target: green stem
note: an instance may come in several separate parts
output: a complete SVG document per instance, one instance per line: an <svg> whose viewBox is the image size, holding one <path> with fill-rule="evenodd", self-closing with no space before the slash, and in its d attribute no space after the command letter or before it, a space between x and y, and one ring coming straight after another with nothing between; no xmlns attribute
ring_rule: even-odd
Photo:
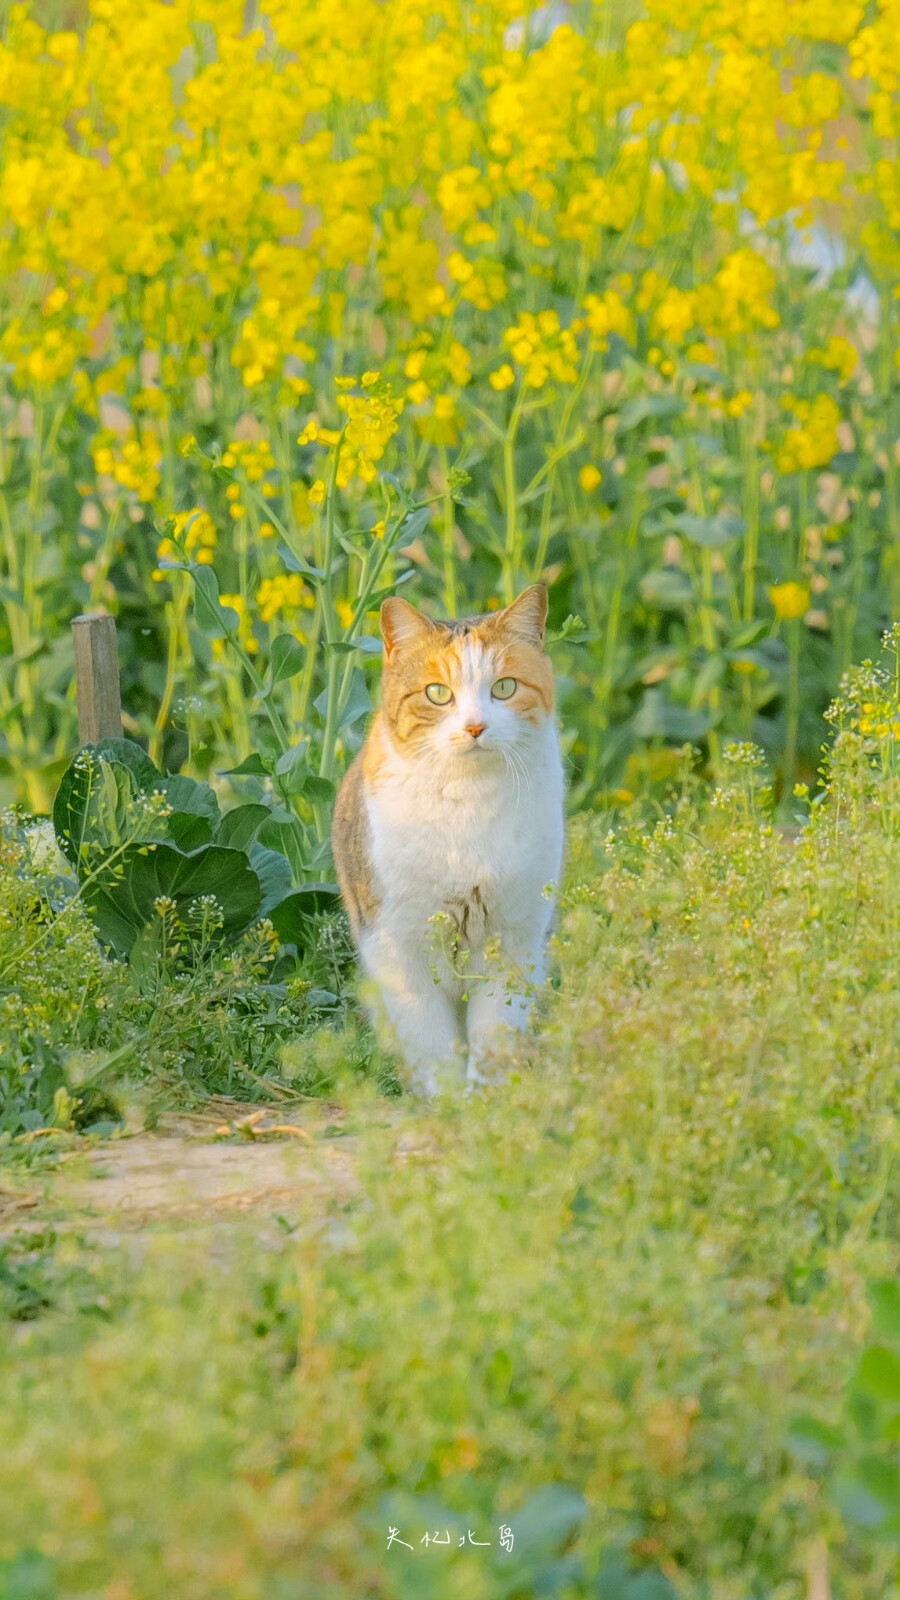
<svg viewBox="0 0 900 1600"><path fill-rule="evenodd" d="M521 564L521 555L517 506L515 459L516 440L522 408L523 391L520 387L503 440L503 471L506 526L502 570L502 584L504 603L508 606L516 598L517 572Z"/></svg>
<svg viewBox="0 0 900 1600"><path fill-rule="evenodd" d="M788 641L789 651L787 705L787 727L784 760L782 807L788 805L795 785L800 701L799 687L800 635L800 619L795 618L788 621Z"/></svg>

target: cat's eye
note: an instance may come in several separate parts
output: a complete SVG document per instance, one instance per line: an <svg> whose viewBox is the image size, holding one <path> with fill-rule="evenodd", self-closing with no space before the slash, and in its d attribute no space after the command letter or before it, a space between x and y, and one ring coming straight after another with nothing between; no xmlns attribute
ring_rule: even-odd
<svg viewBox="0 0 900 1600"><path fill-rule="evenodd" d="M426 686L425 691L426 697L434 704L438 706L444 706L450 703L453 697L452 692L446 684L434 683Z"/></svg>
<svg viewBox="0 0 900 1600"><path fill-rule="evenodd" d="M492 698L502 701L510 699L515 693L518 686L517 679L510 677L505 677L495 681L491 690Z"/></svg>

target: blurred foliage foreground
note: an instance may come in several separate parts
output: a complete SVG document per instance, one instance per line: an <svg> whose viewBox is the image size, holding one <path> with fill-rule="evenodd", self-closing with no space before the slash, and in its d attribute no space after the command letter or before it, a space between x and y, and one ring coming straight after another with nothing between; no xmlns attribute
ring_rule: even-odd
<svg viewBox="0 0 900 1600"><path fill-rule="evenodd" d="M783 795L815 771L824 709L846 669L900 610L900 376L897 365L900 89L895 0L609 0L524 8L519 0L260 0L105 0L4 4L0 24L0 791L45 814L76 741L68 620L77 610L109 608L119 619L128 728L158 764L203 778L257 758L243 785L269 776L310 835L297 878L326 875L329 792L360 739L376 653L377 598L396 585L443 614L500 605L539 574L553 580L552 622L583 618L582 644L558 659L577 795L641 792L669 778L682 740L701 742L714 770L728 738L751 739L768 750Z"/></svg>
<svg viewBox="0 0 900 1600"><path fill-rule="evenodd" d="M661 819L576 822L557 944L559 978L541 1037L524 1046L506 1084L466 1103L422 1109L379 1093L351 1023L304 1038L299 993L285 1061L321 1072L344 1106L355 1182L334 1201L312 1198L280 1219L145 1228L139 1239L66 1229L6 1228L0 1276L0 1593L6 1596L330 1600L464 1600L703 1600L881 1600L896 1594L900 1537L899 1093L900 791L898 672L890 660L852 673L842 693L827 784L793 840L774 830L761 756L752 746L730 746L712 802L695 803L687 786ZM133 969L106 963L78 903L54 917L33 836L9 836L3 866L3 904L35 911L2 922L6 1036L45 1053L56 1134L6 1136L3 1185L55 1184L73 1120L108 1126L141 1065L174 1072L178 1044L200 1072L204 1047L250 1071L278 1071L278 1012L248 999L246 967L213 972L202 1025L176 983L136 1010ZM103 1078L111 1104L81 1112L69 1056L120 1050L139 1032L142 1050Z"/></svg>

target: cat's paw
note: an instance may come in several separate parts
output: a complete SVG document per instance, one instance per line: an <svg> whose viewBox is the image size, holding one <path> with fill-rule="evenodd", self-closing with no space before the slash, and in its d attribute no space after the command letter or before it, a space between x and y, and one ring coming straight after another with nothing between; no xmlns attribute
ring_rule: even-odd
<svg viewBox="0 0 900 1600"><path fill-rule="evenodd" d="M457 1060L449 1062L434 1062L407 1068L404 1077L404 1087L406 1092L414 1098L426 1101L431 1101L443 1096L457 1094L465 1083L461 1063Z"/></svg>

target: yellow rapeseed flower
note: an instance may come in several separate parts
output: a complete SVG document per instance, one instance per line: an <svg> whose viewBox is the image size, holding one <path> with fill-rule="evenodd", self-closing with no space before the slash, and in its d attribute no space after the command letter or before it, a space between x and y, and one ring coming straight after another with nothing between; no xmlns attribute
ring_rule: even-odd
<svg viewBox="0 0 900 1600"><path fill-rule="evenodd" d="M810 590L804 585L794 581L789 581L784 583L770 587L768 593L776 615L779 620L793 620L804 616L810 605Z"/></svg>

